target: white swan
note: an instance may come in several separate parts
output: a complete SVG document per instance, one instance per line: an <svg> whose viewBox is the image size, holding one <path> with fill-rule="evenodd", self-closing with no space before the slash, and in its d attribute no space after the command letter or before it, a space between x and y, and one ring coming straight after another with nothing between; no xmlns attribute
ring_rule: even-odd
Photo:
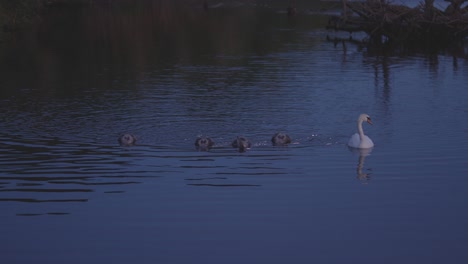
<svg viewBox="0 0 468 264"><path fill-rule="evenodd" d="M361 114L358 119L357 122L358 133L355 133L350 139L348 143L349 148L350 147L363 149L372 148L374 145L373 141L367 136L365 135L362 127L362 123L365 121L368 123L372 125L371 118L366 114Z"/></svg>

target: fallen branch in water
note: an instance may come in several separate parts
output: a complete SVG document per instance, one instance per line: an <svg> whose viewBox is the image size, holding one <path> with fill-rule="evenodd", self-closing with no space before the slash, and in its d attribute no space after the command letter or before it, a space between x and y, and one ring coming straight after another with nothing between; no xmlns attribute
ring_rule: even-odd
<svg viewBox="0 0 468 264"><path fill-rule="evenodd" d="M405 6L392 4L388 1L384 0L368 0L363 2L350 2L344 1L346 8L341 16L334 16L330 17L327 28L342 31L352 32L361 31L365 32L369 37L370 41L379 43L384 42L410 43L414 44L418 42L452 42L463 41L468 35L468 7L461 8L462 4L468 0L445 0L452 3L444 10L439 10L433 6L434 0L427 0L416 7L412 8Z"/></svg>

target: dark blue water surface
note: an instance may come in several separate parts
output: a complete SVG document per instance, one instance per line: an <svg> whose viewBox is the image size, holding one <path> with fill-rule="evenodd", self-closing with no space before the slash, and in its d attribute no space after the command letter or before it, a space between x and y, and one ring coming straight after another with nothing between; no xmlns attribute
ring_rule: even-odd
<svg viewBox="0 0 468 264"><path fill-rule="evenodd" d="M468 263L468 62L465 48L456 52L376 54L349 44L337 45L326 41L326 17L304 10L289 19L282 9L253 6L215 6L207 10L156 2L151 5L100 5L53 8L39 24L1 43L0 82L0 250L2 263L394 263ZM356 121L360 113L370 114L374 125L364 124L364 131L376 144L370 153L349 150L346 142L356 130ZM194 141L200 134L212 137L216 144L210 152L196 151ZM248 137L254 146L241 154L229 145L239 134ZM272 146L270 137L278 131L288 132L293 142L288 147ZM116 139L123 132L134 133L138 139L136 147L120 147Z"/></svg>

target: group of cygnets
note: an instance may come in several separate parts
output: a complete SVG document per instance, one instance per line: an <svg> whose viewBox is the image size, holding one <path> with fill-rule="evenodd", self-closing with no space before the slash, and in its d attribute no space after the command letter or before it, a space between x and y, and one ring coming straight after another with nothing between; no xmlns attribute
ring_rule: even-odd
<svg viewBox="0 0 468 264"><path fill-rule="evenodd" d="M238 149L239 152L244 152L252 146L251 142L246 138L242 136L238 136L237 138L232 141L231 146L234 148ZM275 133L271 139L273 145L278 146L284 146L291 143L291 139L289 135L281 132L277 132L279 133ZM207 137L198 137L195 142L196 148L201 151L205 151L209 150L213 145L214 147L214 142L211 138Z"/></svg>
<svg viewBox="0 0 468 264"><path fill-rule="evenodd" d="M371 148L375 145L370 138L364 134L362 124L364 121L372 125L371 119L369 115L365 114L361 114L357 121L357 128L358 132L351 136L348 142L348 146L353 148L366 149ZM213 147L215 143L210 137L200 136L195 141L195 145L197 150L204 151L208 151ZM279 132L272 135L271 141L274 146L283 146L287 145L291 143L291 139L289 135L283 132ZM252 146L251 142L246 138L242 136L238 136L231 144L232 147L238 149L239 152L244 152ZM133 134L125 133L120 136L118 140L121 146L131 146L136 144L137 138Z"/></svg>
<svg viewBox="0 0 468 264"><path fill-rule="evenodd" d="M207 151L211 149L216 143L209 137L204 136L196 137L195 143L196 149L200 151ZM231 144L232 147L238 149L239 152L244 152L251 147L251 143L246 137L242 136L238 136ZM279 133L275 133L271 139L273 146L284 146L292 142L290 136L281 132L277 132ZM136 144L137 138L133 134L125 133L120 136L118 140L119 144L123 146L132 146Z"/></svg>

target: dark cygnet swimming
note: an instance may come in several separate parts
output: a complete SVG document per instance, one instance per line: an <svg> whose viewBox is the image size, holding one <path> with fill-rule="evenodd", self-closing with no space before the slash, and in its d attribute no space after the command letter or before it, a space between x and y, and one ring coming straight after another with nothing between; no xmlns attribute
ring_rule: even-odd
<svg viewBox="0 0 468 264"><path fill-rule="evenodd" d="M277 132L279 133L274 134L271 140L274 146L279 146L286 145L290 143L291 143L291 138L286 134L281 132Z"/></svg>
<svg viewBox="0 0 468 264"><path fill-rule="evenodd" d="M195 142L195 147L196 145L197 150L204 151L208 151L214 145L214 141L211 138L207 137L198 137Z"/></svg>
<svg viewBox="0 0 468 264"><path fill-rule="evenodd" d="M239 152L244 152L251 147L251 142L247 139L245 137L239 136L232 142L232 147L237 148L238 148Z"/></svg>
<svg viewBox="0 0 468 264"><path fill-rule="evenodd" d="M118 138L118 141L121 146L131 146L135 145L135 144L137 140L135 136L131 134L127 133L123 134Z"/></svg>

